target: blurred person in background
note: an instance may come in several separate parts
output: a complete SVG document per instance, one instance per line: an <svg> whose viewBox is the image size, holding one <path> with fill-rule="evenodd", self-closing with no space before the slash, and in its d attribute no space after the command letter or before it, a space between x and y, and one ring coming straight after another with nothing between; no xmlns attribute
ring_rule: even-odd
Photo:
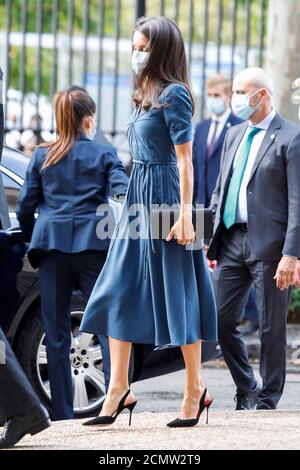
<svg viewBox="0 0 300 470"><path fill-rule="evenodd" d="M17 119L17 115L11 112L7 115L6 119L5 130L5 144L9 147L16 149L20 149L20 142L21 134L19 130L18 131Z"/></svg>
<svg viewBox="0 0 300 470"><path fill-rule="evenodd" d="M206 207L209 207L212 194L215 187L220 168L220 159L223 143L227 132L230 127L240 124L243 120L236 116L231 109L232 85L232 81L228 78L220 74L216 74L207 79L206 86L206 107L209 117L203 120L196 125L193 141L194 192L193 197L194 203L202 204Z"/></svg>
<svg viewBox="0 0 300 470"><path fill-rule="evenodd" d="M38 114L34 114L31 118L27 129L23 131L20 137L20 145L19 149L23 151L26 155L30 157L36 147L45 142L49 142L53 140L51 134L43 129L43 118Z"/></svg>

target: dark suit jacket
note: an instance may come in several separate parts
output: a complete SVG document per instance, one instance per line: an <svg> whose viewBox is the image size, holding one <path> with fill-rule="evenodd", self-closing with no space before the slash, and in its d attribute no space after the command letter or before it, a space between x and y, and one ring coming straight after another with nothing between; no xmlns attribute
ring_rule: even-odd
<svg viewBox="0 0 300 470"><path fill-rule="evenodd" d="M255 160L247 188L248 226L249 236L252 249L251 256L253 260L280 260L283 254L300 257L300 127L276 114L267 131ZM235 155L248 124L247 122L229 129L224 144L221 159L221 168L216 187L211 200L211 207L215 214L214 236L211 242L208 252L208 258L217 260L222 236L222 232L225 228L222 222L222 216Z"/></svg>
<svg viewBox="0 0 300 470"><path fill-rule="evenodd" d="M72 253L87 250L107 250L109 246L109 239L102 240L97 237L96 228L101 218L95 213L100 204L107 204L109 189L111 194L120 195L126 194L128 183L128 177L122 164L111 145L94 143L82 133L74 144L69 154L58 163L47 168L41 174L40 170L48 148L38 148L33 154L27 171L24 185L20 193L16 211L18 219L27 241L31 240L28 255L30 262L36 268L39 262L38 255L41 250L57 249L67 253ZM36 223L34 215L37 208L39 213Z"/></svg>
<svg viewBox="0 0 300 470"><path fill-rule="evenodd" d="M212 194L215 187L220 168L220 160L224 139L229 128L243 122L240 118L231 113L220 135L212 154L208 160L207 151L207 141L211 123L211 119L204 120L197 124L195 131L193 142L193 156L194 178L194 186L193 201L194 203L203 204L208 208Z"/></svg>

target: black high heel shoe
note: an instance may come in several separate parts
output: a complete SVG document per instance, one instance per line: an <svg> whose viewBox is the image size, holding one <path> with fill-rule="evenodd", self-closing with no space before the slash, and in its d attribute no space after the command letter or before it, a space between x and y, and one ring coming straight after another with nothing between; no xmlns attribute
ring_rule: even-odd
<svg viewBox="0 0 300 470"><path fill-rule="evenodd" d="M117 417L123 410L128 409L130 413L129 420L129 427L131 424L131 418L133 410L137 403L137 401L135 401L127 405L124 405L126 399L130 392L130 388L125 394L120 401L117 409L116 412L114 412L112 416L99 416L83 423L83 425L108 425L113 424Z"/></svg>
<svg viewBox="0 0 300 470"><path fill-rule="evenodd" d="M200 417L205 408L206 408L207 411L206 424L208 424L208 415L209 409L213 401L213 398L209 397L208 394L206 387L204 391L200 400L198 414L197 412L197 417L193 419L183 419L177 418L166 425L169 427L191 427L197 425Z"/></svg>

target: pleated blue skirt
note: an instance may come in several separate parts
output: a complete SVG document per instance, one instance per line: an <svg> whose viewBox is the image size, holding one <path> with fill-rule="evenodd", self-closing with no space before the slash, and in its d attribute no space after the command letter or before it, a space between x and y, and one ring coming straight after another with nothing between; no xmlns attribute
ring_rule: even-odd
<svg viewBox="0 0 300 470"><path fill-rule="evenodd" d="M150 212L151 204L179 204L179 174L176 162L160 162L140 160L134 162L125 201L111 240L106 261L95 285L85 311L80 330L95 334L103 334L120 340L138 343L151 343L158 348L180 346L194 343L198 340L217 341L217 320L215 300L208 266L202 249L188 249L174 240L169 241L152 239L151 228L147 222L140 224L142 233L145 228L146 236L133 238L129 236L129 228L133 216L128 212L133 204L140 204Z"/></svg>

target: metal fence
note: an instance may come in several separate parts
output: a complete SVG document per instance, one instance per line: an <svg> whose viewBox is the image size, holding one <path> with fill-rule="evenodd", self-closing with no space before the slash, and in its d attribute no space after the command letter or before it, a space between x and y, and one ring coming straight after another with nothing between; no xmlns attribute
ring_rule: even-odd
<svg viewBox="0 0 300 470"><path fill-rule="evenodd" d="M197 102L195 121L205 114L205 79L214 72L222 72L232 77L240 69L249 65L262 65L264 61L264 50L267 10L267 0L59 0L0 0L0 59L4 74L4 90L5 116L13 115L14 123L5 126L7 131L14 125L21 131L29 127L30 114L39 114L43 119L42 127L54 132L54 119L51 101L56 90L71 84L85 86L96 100L98 111L97 123L116 146L126 146L124 135L127 119L131 109L131 97L134 81L131 65L131 35L136 18L145 15L162 15L174 19L182 30L186 43L190 75Z"/></svg>

